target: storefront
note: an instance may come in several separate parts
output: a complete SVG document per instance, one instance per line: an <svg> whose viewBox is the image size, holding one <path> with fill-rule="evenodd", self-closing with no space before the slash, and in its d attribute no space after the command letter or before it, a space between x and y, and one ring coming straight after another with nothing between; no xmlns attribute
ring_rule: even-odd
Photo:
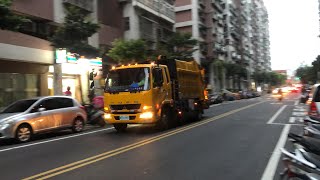
<svg viewBox="0 0 320 180"><path fill-rule="evenodd" d="M73 54L69 53L67 55L67 62L61 63L62 71L62 92L67 91L67 87L70 87L71 95L73 97L82 103L88 103L89 101L88 96L90 92L90 86L94 80L91 78L92 74L94 78L99 76L100 72L102 72L102 61L100 58L92 59L87 59L84 57L80 57L79 59L75 58ZM53 78L54 74L54 70L53 65L49 67L48 83L48 87L50 95L54 95L54 82Z"/></svg>
<svg viewBox="0 0 320 180"><path fill-rule="evenodd" d="M14 61L0 60L0 107L6 106L11 103L17 100L21 99L30 98L38 96L44 96L48 94L47 83L47 79L48 69L49 65L34 63L20 62Z"/></svg>

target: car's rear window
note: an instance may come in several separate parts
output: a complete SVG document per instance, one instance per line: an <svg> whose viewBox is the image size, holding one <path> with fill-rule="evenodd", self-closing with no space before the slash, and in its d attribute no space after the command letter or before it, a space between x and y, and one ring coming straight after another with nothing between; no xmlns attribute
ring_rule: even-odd
<svg viewBox="0 0 320 180"><path fill-rule="evenodd" d="M314 102L320 102L320 86L318 86L315 90L314 92L313 99Z"/></svg>

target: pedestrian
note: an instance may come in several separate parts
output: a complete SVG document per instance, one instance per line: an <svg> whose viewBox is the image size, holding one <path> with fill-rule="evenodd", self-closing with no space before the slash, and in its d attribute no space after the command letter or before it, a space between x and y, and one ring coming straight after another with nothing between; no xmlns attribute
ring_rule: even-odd
<svg viewBox="0 0 320 180"><path fill-rule="evenodd" d="M68 90L63 93L67 96L71 96L72 94L70 90L70 86L68 86L67 89Z"/></svg>

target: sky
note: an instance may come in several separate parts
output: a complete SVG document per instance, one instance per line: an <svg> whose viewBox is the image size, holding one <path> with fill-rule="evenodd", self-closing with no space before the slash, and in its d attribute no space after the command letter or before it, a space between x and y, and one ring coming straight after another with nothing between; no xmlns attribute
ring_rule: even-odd
<svg viewBox="0 0 320 180"><path fill-rule="evenodd" d="M318 0L263 0L267 8L269 16L269 28L270 42L271 64L272 70L288 70L289 74L293 74L293 71L297 69L302 64L310 65L316 59L317 55L320 55L320 38L316 37L320 34L319 25L319 9Z"/></svg>

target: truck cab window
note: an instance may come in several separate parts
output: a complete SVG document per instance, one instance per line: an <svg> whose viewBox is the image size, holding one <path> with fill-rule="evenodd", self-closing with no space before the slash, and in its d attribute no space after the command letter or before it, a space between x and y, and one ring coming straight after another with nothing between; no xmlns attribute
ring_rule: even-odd
<svg viewBox="0 0 320 180"><path fill-rule="evenodd" d="M150 89L150 68L139 67L137 68L133 68L123 69L113 70L109 72L106 82L105 89L106 92L116 92L137 91L146 91Z"/></svg>
<svg viewBox="0 0 320 180"><path fill-rule="evenodd" d="M153 87L161 87L164 81L163 78L163 74L162 69L158 68L154 68L152 71L153 75Z"/></svg>

